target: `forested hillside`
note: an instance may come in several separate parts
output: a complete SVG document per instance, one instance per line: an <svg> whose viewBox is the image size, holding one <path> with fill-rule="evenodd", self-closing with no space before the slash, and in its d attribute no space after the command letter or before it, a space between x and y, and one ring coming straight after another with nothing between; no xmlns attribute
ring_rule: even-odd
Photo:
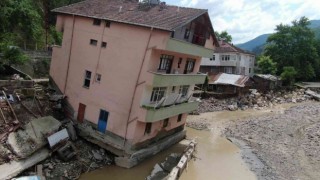
<svg viewBox="0 0 320 180"><path fill-rule="evenodd" d="M28 49L32 50L39 49L45 49L47 44L51 44L60 43L61 39L60 34L56 32L54 28L55 22L55 15L49 11L55 8L77 2L82 0L1 0L0 3L1 12L0 15L0 51L9 46L18 46L23 49Z"/></svg>

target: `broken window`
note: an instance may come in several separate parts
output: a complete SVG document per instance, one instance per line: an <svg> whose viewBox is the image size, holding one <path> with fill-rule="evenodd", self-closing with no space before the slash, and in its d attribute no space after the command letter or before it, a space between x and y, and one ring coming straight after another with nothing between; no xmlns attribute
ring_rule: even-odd
<svg viewBox="0 0 320 180"><path fill-rule="evenodd" d="M96 82L100 83L101 79L101 74L98 74L97 72L96 77Z"/></svg>
<svg viewBox="0 0 320 180"><path fill-rule="evenodd" d="M155 87L152 92L150 102L153 103L159 102L165 95L166 91L166 87Z"/></svg>
<svg viewBox="0 0 320 180"><path fill-rule="evenodd" d="M180 86L179 90L179 94L181 94L181 97L186 97L188 93L189 87L189 85L183 85L185 86Z"/></svg>
<svg viewBox="0 0 320 180"><path fill-rule="evenodd" d="M86 69L85 74L84 85L83 86L87 88L91 87L90 86L91 76L91 71L87 71Z"/></svg>
<svg viewBox="0 0 320 180"><path fill-rule="evenodd" d="M107 42L102 42L101 45L102 48L106 48L107 46Z"/></svg>
<svg viewBox="0 0 320 180"><path fill-rule="evenodd" d="M163 123L163 128L167 127L168 126L169 118L168 118L164 120Z"/></svg>
<svg viewBox="0 0 320 180"><path fill-rule="evenodd" d="M93 25L100 26L101 22L101 20L99 19L94 19L93 24Z"/></svg>
<svg viewBox="0 0 320 180"><path fill-rule="evenodd" d="M97 40L91 39L90 40L90 44L94 46L97 46Z"/></svg>
<svg viewBox="0 0 320 180"><path fill-rule="evenodd" d="M151 132L152 127L152 123L146 123L145 130L144 134L150 134Z"/></svg>

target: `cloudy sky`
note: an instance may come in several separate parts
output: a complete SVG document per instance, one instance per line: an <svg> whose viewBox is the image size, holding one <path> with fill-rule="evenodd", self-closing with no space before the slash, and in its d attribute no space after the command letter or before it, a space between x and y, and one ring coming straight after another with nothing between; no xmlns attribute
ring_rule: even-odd
<svg viewBox="0 0 320 180"><path fill-rule="evenodd" d="M312 20L320 20L320 0L164 0L168 4L198 8L208 9L215 31L227 30L229 34L231 34L233 38L233 43L237 44L245 42L254 38L262 34L274 32L275 26L280 23L289 24L293 20L305 16Z"/></svg>

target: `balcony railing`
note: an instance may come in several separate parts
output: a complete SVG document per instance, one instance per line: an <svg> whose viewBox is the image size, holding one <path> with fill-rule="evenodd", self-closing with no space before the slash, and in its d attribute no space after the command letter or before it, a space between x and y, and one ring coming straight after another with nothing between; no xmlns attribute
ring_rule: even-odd
<svg viewBox="0 0 320 180"><path fill-rule="evenodd" d="M143 106L147 111L147 115L145 119L140 121L147 122L155 122L161 120L178 115L183 113L187 113L197 109L200 100L192 97L193 96L186 97L182 97L182 95L180 94L173 93L163 98L158 102L156 103L152 103L144 105Z"/></svg>
<svg viewBox="0 0 320 180"><path fill-rule="evenodd" d="M170 38L167 43L166 49L165 50L176 52L184 54L187 54L195 56L211 58L213 53L213 49L209 49L202 46L198 45L188 42L185 41L172 38ZM200 41L199 39L198 41ZM203 43L202 41L201 43Z"/></svg>
<svg viewBox="0 0 320 180"><path fill-rule="evenodd" d="M166 74L154 72L148 72L153 74L152 82L149 84L155 87L175 86L188 85L203 84L205 80L206 76L206 74L199 73L195 74Z"/></svg>

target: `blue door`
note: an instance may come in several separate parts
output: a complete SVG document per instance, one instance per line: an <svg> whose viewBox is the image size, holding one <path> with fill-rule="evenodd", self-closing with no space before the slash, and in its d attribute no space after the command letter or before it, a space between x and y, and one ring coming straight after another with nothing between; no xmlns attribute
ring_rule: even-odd
<svg viewBox="0 0 320 180"><path fill-rule="evenodd" d="M104 110L100 110L100 112L98 124L98 131L104 133L106 132L108 118L109 112L108 112Z"/></svg>

